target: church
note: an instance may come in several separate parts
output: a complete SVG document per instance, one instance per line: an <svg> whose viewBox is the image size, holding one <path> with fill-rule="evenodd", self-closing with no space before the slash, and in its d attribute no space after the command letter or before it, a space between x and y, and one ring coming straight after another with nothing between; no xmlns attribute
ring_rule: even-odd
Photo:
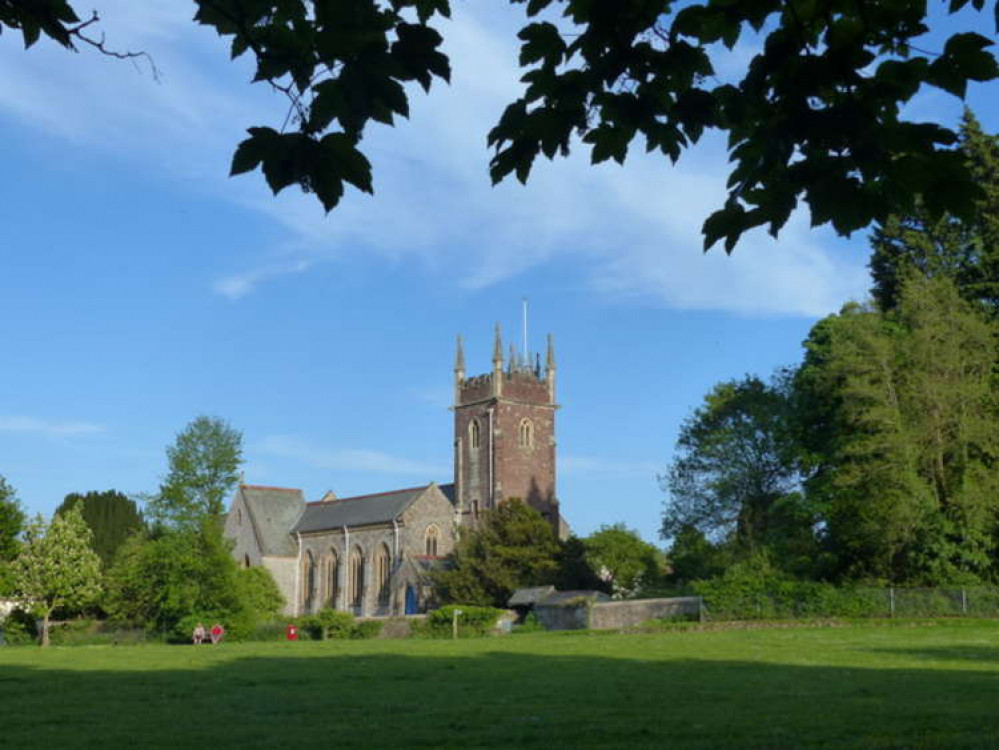
<svg viewBox="0 0 999 750"><path fill-rule="evenodd" d="M491 372L467 378L462 339L458 338L454 369L454 475L452 481L342 498L331 492L309 503L301 489L242 484L235 490L225 522L225 535L234 542L233 554L242 567L265 566L272 574L286 601L285 614L304 615L329 607L362 616L416 614L434 606L431 572L451 551L463 530L474 529L486 512L508 499L519 498L541 513L563 539L569 534L556 494L555 389L556 366L552 336L548 336L546 361L511 349L505 360L500 329L496 327Z"/></svg>

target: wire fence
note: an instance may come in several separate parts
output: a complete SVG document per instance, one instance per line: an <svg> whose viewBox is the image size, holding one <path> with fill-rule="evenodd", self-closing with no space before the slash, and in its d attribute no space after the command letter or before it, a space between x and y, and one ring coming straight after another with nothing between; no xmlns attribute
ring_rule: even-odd
<svg viewBox="0 0 999 750"><path fill-rule="evenodd" d="M841 588L822 585L807 589L796 587L783 591L743 593L709 592L703 593L700 617L706 620L810 619L836 617L858 618L982 617L999 617L999 588L981 587L955 588L881 588L873 587Z"/></svg>

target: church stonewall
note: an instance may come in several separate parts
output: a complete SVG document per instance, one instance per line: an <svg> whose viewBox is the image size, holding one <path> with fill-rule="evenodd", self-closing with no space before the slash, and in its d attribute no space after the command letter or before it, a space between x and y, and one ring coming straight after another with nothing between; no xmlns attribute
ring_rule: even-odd
<svg viewBox="0 0 999 750"><path fill-rule="evenodd" d="M434 601L430 574L453 549L461 530L477 527L484 513L508 499L520 498L541 513L564 539L569 533L556 496L555 385L556 369L552 336L548 336L546 361L519 354L512 346L505 362L500 330L496 328L491 373L466 378L463 344L459 335L454 370L454 481L341 499L329 492L317 502L307 502L301 489L240 484L234 495L225 522L225 535L234 542L233 554L242 567L265 566L272 574L286 601L285 614L309 614L328 606L363 617L423 613Z"/></svg>

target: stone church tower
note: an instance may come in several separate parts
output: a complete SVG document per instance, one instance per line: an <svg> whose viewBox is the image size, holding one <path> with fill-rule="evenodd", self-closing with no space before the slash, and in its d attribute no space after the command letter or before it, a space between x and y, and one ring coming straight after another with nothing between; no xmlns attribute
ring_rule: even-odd
<svg viewBox="0 0 999 750"><path fill-rule="evenodd" d="M454 372L454 473L456 509L461 524L476 525L481 512L495 507L507 499L520 498L547 518L561 535L563 525L556 496L555 389L555 366L553 342L549 334L546 362L543 369L538 354L532 363L530 354L520 355L512 346L505 364L500 329L496 326L491 373L466 378L463 342L459 335Z"/></svg>

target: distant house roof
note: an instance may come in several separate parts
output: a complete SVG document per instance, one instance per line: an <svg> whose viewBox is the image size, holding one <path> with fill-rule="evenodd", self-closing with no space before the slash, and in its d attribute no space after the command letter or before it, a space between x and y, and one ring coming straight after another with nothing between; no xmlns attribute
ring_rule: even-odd
<svg viewBox="0 0 999 750"><path fill-rule="evenodd" d="M300 489L252 485L240 485L238 490L250 514L261 548L261 554L268 555L292 556L297 554L297 547L289 532L302 513L305 503L304 495Z"/></svg>
<svg viewBox="0 0 999 750"><path fill-rule="evenodd" d="M508 601L507 606L511 607L526 606L534 605L548 596L555 593L555 586L544 586L540 587L522 588L515 591Z"/></svg>
<svg viewBox="0 0 999 750"><path fill-rule="evenodd" d="M345 526L354 527L384 523L388 523L399 518L405 510L433 485L426 485L381 493L309 503L305 507L304 511L292 530L293 533L305 533L339 528ZM438 485L438 489L453 503L453 485Z"/></svg>

